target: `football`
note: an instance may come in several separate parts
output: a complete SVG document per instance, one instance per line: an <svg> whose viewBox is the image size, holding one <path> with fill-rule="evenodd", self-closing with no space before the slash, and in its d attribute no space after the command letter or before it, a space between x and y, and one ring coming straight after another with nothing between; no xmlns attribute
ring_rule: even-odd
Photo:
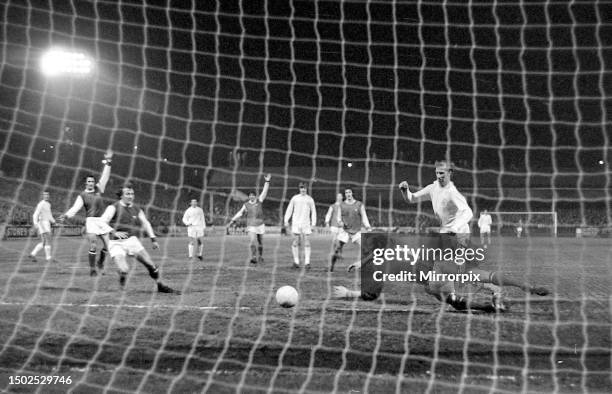
<svg viewBox="0 0 612 394"><path fill-rule="evenodd" d="M290 308L296 305L298 301L298 292L294 287L290 286L282 286L277 290L276 295L276 300L279 305L285 308Z"/></svg>

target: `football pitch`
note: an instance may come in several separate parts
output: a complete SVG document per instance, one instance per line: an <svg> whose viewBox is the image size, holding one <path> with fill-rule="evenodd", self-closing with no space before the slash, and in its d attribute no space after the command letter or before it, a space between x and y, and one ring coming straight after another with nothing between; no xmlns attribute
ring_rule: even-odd
<svg viewBox="0 0 612 394"><path fill-rule="evenodd" d="M457 312L435 300L415 284L386 284L382 297L374 302L331 300L333 285L359 288L359 276L344 269L360 253L356 245L347 245L342 261L333 273L328 273L329 237L312 237L312 270L292 269L291 238L266 235L263 265L249 266L246 236L206 237L204 262L186 260L186 238L160 238L161 250L152 251L148 240L142 241L161 268L165 283L184 292L181 296L159 294L143 266L133 260L126 289L120 292L115 267L107 261L106 275L90 279L87 261L87 243L81 238L62 238L54 240L56 263L32 262L26 257L37 239L2 241L0 248L0 390L11 392L209 392L213 393L236 392L400 392L606 392L611 388L612 269L609 240L561 238L494 238L484 269L501 269L513 277L552 289L551 297L528 296L517 290L508 290L506 294L510 310L502 315ZM14 376L70 376L70 384L40 385L9 384ZM301 296L296 308L282 309L274 299L275 289L284 285L293 285Z"/></svg>

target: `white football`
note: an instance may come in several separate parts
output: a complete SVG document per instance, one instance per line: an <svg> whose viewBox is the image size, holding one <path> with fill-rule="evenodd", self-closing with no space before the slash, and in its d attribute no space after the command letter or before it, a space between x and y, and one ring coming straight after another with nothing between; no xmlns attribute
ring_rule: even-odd
<svg viewBox="0 0 612 394"><path fill-rule="evenodd" d="M283 286L278 289L276 293L276 300L281 307L290 308L296 305L298 301L298 292L294 287L286 285L288 286Z"/></svg>

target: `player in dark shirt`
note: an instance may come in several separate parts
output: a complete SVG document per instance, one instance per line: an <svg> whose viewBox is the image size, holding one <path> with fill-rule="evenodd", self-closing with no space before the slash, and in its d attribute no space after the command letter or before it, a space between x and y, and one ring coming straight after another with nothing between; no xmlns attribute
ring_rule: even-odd
<svg viewBox="0 0 612 394"><path fill-rule="evenodd" d="M133 203L134 197L134 189L128 182L117 194L120 200L107 207L101 219L111 226L109 248L110 256L119 269L120 285L124 289L129 268L126 260L126 256L134 256L148 271L150 276L156 281L158 292L180 294L182 293L165 285L160 278L159 269L141 243L139 238L141 229L145 229L152 242L154 250L159 248L153 229L143 210Z"/></svg>
<svg viewBox="0 0 612 394"><path fill-rule="evenodd" d="M86 215L86 235L90 243L88 259L90 267L90 276L97 276L96 266L103 274L105 258L108 252L108 246L109 240L108 235L109 227L99 219L104 211L104 202L102 197L108 181L110 177L111 162L113 155L112 151L107 151L103 159L104 167L100 180L96 183L96 177L88 174L85 178L85 190L78 195L72 207L64 214L59 218L60 224L67 218L73 218L83 207ZM99 257L96 263L96 258L99 239L103 244Z"/></svg>

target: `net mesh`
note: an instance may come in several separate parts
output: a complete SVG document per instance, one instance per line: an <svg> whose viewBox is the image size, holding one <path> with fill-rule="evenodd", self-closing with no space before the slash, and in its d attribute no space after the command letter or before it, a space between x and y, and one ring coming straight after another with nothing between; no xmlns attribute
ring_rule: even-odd
<svg viewBox="0 0 612 394"><path fill-rule="evenodd" d="M408 2L350 1L135 1L59 2L31 0L2 2L2 62L0 68L0 229L1 389L47 391L43 385L26 385L21 377L59 376L65 390L209 392L448 391L471 392L560 391L600 392L610 385L611 312L610 293L612 278L608 241L611 225L610 123L612 3L605 1L424 1ZM332 286L359 288L359 277L343 272L360 250L349 244L337 271L328 273L331 239L322 217L338 193L349 187L365 205L373 228L416 234L434 231L438 224L429 203L406 205L396 184L406 179L414 190L435 180L434 161L449 158L455 162L454 182L476 215L488 208L495 222L507 224L508 233L493 234L487 269L502 269L514 277L551 288L553 297L539 298L512 290L507 293L511 311L501 315L455 313L415 285L388 284L376 302L334 300ZM113 262L107 261L106 275L90 278L87 260L89 244L81 235L83 212L52 232L52 262L27 257L39 241L32 229L32 214L44 189L50 192L54 217L70 209L88 174L100 175L105 150L114 151L110 182L103 196L108 204L115 201L114 193L127 179L134 181L136 198L160 238L161 250L155 251L143 240L167 283L184 292L181 296L158 294L151 279L137 262L132 262L126 290L120 291ZM317 205L319 226L311 238L313 270L292 270L291 239L280 234L285 209L299 182L306 182ZM264 264L250 266L244 224L225 229L250 192L261 193L266 172L273 177L263 208L268 232L264 237ZM39 70L41 55L52 46L86 52L95 61L94 73L84 76L44 76ZM208 225L203 262L188 262L186 232L180 219L192 198L205 210ZM299 290L300 303L285 311L273 300L276 288L289 284ZM522 238L514 232L519 218L527 224Z"/></svg>

